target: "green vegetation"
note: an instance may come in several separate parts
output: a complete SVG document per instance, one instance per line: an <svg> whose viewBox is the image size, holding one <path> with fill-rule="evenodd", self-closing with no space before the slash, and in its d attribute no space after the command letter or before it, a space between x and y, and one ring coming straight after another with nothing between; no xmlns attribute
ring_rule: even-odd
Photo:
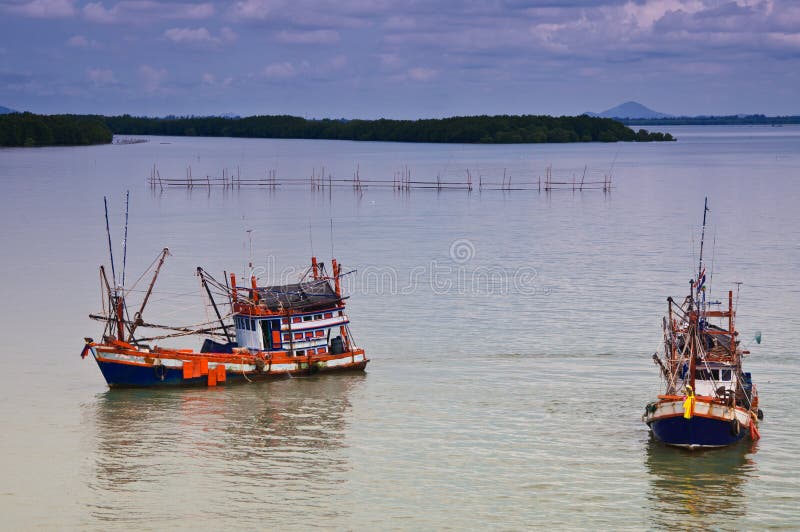
<svg viewBox="0 0 800 532"><path fill-rule="evenodd" d="M37 115L29 113L13 113L0 115L0 146L10 147L61 146L68 146L110 143L112 139L112 132L103 121L102 117L81 115Z"/></svg>
<svg viewBox="0 0 800 532"><path fill-rule="evenodd" d="M126 115L105 118L106 123L115 134L227 137L324 139L344 140L449 143L538 143L648 141L669 141L674 139L670 134L652 133L642 129L636 132L615 120L582 115L577 117L560 117L525 115L521 116L478 116L415 120L311 120L290 116L255 116L243 118L205 117L181 117L147 118Z"/></svg>
<svg viewBox="0 0 800 532"><path fill-rule="evenodd" d="M29 113L0 114L0 146L65 146L110 143L114 134L224 137L280 138L445 143L482 143L489 144L640 141L674 141L671 135L639 129L635 131L616 120L583 115L576 117L524 116L480 116L417 120L311 120L290 116L257 116L242 118L204 117L177 117L155 118L124 116L108 117L89 115L37 115Z"/></svg>
<svg viewBox="0 0 800 532"><path fill-rule="evenodd" d="M755 114L753 115L706 116L682 117L676 117L649 119L621 119L622 122L628 125L771 125L800 124L800 116L768 116L761 114Z"/></svg>

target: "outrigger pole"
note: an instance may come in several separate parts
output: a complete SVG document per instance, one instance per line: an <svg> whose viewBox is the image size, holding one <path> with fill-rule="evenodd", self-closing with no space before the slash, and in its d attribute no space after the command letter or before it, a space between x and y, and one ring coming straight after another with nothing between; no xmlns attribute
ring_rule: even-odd
<svg viewBox="0 0 800 532"><path fill-rule="evenodd" d="M139 309L134 315L134 321L130 324L129 329L128 343L130 343L133 339L134 332L137 327L143 323L142 314L151 294L161 268L167 256L169 256L169 252L168 248L163 248L159 258L159 261L155 269L153 277L149 285Z"/></svg>
<svg viewBox="0 0 800 532"><path fill-rule="evenodd" d="M202 267L197 266L197 275L200 277L202 286L206 291L216 315L219 321L222 328L224 334L229 343L233 341L228 332L227 328L219 311L205 277L205 272ZM215 281L218 286L220 284Z"/></svg>

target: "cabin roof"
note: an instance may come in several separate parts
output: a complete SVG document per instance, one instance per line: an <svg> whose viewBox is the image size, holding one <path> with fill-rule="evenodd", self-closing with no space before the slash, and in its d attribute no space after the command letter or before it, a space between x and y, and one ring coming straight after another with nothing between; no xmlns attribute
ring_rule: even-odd
<svg viewBox="0 0 800 532"><path fill-rule="evenodd" d="M321 281L304 282L292 284L263 287L258 287L259 301L260 306L266 306L271 312L288 311L309 311L337 306L341 303L342 299L334 290L326 279Z"/></svg>

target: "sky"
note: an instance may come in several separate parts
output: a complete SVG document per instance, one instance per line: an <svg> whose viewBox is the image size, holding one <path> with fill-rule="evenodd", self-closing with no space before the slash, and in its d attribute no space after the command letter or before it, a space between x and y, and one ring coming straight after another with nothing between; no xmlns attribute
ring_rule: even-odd
<svg viewBox="0 0 800 532"><path fill-rule="evenodd" d="M788 0L257 0L190 2L147 0L0 0L0 106L40 113L83 113L148 115L288 114L310 118L417 118L483 114L530 114L575 115L587 111L599 112L632 99L658 111L678 115L760 113L771 115L800 114L800 1Z"/></svg>

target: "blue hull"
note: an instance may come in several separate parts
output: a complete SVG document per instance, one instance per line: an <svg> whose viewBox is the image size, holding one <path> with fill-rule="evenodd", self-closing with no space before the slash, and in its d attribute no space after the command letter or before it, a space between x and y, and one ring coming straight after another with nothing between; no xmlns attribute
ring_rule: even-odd
<svg viewBox="0 0 800 532"><path fill-rule="evenodd" d="M208 386L208 376L206 375L184 380L182 368L168 368L164 366L145 366L126 364L96 360L101 372L109 386L113 388L133 387ZM227 372L225 382L218 383L218 385L226 385L257 381L285 379L291 376L287 373L250 373L246 377L240 373L234 372ZM363 371L366 365L367 360L354 366L325 369L323 373L335 373L355 371ZM312 366L308 369L292 372L292 375L309 375L319 372L317 368Z"/></svg>
<svg viewBox="0 0 800 532"><path fill-rule="evenodd" d="M686 420L683 416L676 416L653 421L650 426L656 438L670 445L693 447L720 447L733 444L741 440L747 432L747 427L739 426L739 430L728 420L715 419L696 416Z"/></svg>
<svg viewBox="0 0 800 532"><path fill-rule="evenodd" d="M97 363L106 381L110 387L143 387L166 386L207 385L207 375L191 379L183 379L183 373L182 368L167 368L163 366L153 366L149 367L126 364L104 362L98 360Z"/></svg>

